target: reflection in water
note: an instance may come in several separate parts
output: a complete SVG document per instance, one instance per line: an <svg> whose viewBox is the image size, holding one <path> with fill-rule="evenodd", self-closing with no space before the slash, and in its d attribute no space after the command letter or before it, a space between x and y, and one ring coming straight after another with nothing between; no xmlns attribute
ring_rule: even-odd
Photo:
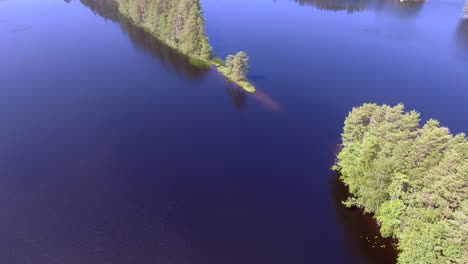
<svg viewBox="0 0 468 264"><path fill-rule="evenodd" d="M96 14L101 16L106 19L117 22L121 25L122 30L127 33L132 41L139 47L152 54L167 65L169 65L178 72L182 73L188 77L193 78L200 76L210 69L200 69L190 64L185 56L164 44L152 35L139 27L133 25L131 21L119 13L117 3L113 0L80 0L84 5L88 7ZM245 106L247 96L244 91L237 87L228 86L226 89L227 94L231 97L236 108L240 110ZM252 95L268 109L272 111L278 112L282 111L282 106L267 95L258 91ZM257 76L259 78L265 78L262 76Z"/></svg>
<svg viewBox="0 0 468 264"><path fill-rule="evenodd" d="M117 3L113 0L80 0L84 5L88 7L96 14L101 16L106 19L119 23L123 31L127 33L134 44L138 47L149 53L167 65L171 66L176 72L181 73L192 79L202 75L209 69L201 69L194 66L189 63L187 58L173 49L164 44L152 35L144 30L132 24L130 20L123 16L119 13Z"/></svg>
<svg viewBox="0 0 468 264"><path fill-rule="evenodd" d="M267 94L261 91L257 90L256 89L256 93L248 94L250 96L268 110L275 112L283 112L284 110L282 105ZM235 107L239 110L243 109L245 107L247 99L247 95L245 91L240 88L236 86L228 86L226 89L226 93L230 96Z"/></svg>
<svg viewBox="0 0 468 264"><path fill-rule="evenodd" d="M342 11L346 10L348 13L352 13L358 11L363 11L365 8L367 1L368 0L295 0L298 4L303 5L310 5L316 7L317 9L335 11Z"/></svg>
<svg viewBox="0 0 468 264"><path fill-rule="evenodd" d="M242 110L245 107L247 99L247 95L257 101L268 110L275 112L283 112L284 110L282 105L275 100L270 96L262 91L256 90L256 92L251 94L247 94L244 90L236 86L228 86L226 89L226 93L230 96L234 105L238 110Z"/></svg>
<svg viewBox="0 0 468 264"><path fill-rule="evenodd" d="M468 0L466 0L464 8L464 12L463 10L464 14L464 18L468 18Z"/></svg>
<svg viewBox="0 0 468 264"><path fill-rule="evenodd" d="M375 1L365 0L295 0L295 2L301 5L308 5L316 7L317 9L335 11L345 11L348 13L361 12L365 10L373 10L377 12L385 12L392 13L398 16L409 17L417 15L421 9L424 4L424 1L405 1L401 2L398 0L379 0Z"/></svg>
<svg viewBox="0 0 468 264"><path fill-rule="evenodd" d="M275 100L271 97L265 93L261 91L257 90L256 92L252 94L253 98L257 100L266 108L271 111L278 112L283 112L284 109L283 108L281 104L280 104Z"/></svg>
<svg viewBox="0 0 468 264"><path fill-rule="evenodd" d="M243 108L244 108L246 101L246 96L245 92L241 89L237 87L228 86L226 89L227 94L230 96L235 107L239 110L240 110Z"/></svg>
<svg viewBox="0 0 468 264"><path fill-rule="evenodd" d="M346 235L345 240L345 244L350 246L349 250L351 250L353 255L366 259L366 263L396 263L397 255L394 245L396 241L392 239L384 238L380 237L379 227L371 215L364 215L360 209L354 208L346 208L342 203L342 201L346 200L350 195L345 185L339 180L338 176L335 176L330 183L331 192L335 205L337 217L346 232L342 233Z"/></svg>
<svg viewBox="0 0 468 264"><path fill-rule="evenodd" d="M462 49L466 51L467 55L468 53L468 19L462 19L459 24L457 28L457 38L458 42Z"/></svg>

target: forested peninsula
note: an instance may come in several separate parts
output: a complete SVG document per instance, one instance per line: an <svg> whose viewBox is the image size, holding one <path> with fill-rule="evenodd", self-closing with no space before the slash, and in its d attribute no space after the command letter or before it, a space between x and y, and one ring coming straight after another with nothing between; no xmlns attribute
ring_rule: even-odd
<svg viewBox="0 0 468 264"><path fill-rule="evenodd" d="M431 119L420 128L420 114L414 111L406 112L401 104L393 107L385 105L366 104L351 111L346 119L342 136L342 151L338 154L334 169L340 173L340 178L349 188L351 196L344 204L361 208L368 213L373 213L380 226L381 236L397 238L399 252L398 263L403 264L464 264L468 263L468 142L465 134L452 135L447 127L442 127L438 121Z"/></svg>
<svg viewBox="0 0 468 264"><path fill-rule="evenodd" d="M249 58L245 52L239 52L234 55L229 55L224 61L214 56L205 31L205 25L201 7L200 0L115 0L118 5L118 9L121 14L129 18L135 25L144 29L169 46L187 56L192 64L199 67L214 67L230 81L235 83L248 92L255 92L255 88L246 78Z"/></svg>

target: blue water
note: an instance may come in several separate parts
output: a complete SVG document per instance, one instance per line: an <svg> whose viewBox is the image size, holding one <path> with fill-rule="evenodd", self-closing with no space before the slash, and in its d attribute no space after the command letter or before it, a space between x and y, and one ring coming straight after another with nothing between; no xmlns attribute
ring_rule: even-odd
<svg viewBox="0 0 468 264"><path fill-rule="evenodd" d="M216 54L222 57L243 49L250 57L249 77L259 90L255 95L246 94L227 83L217 72L196 70L182 57L109 11L109 0L87 1L100 4L91 8L78 1L35 0L0 0L0 263L19 264L201 263L282 263L395 263L395 256L388 241L378 239L386 248L374 248L363 238L376 236L376 224L359 212L345 209L339 202L346 194L331 170L344 119L352 107L367 102L394 104L402 102L410 109L417 109L425 120L430 117L438 119L454 133L468 131L468 89L468 22L461 20L464 1L443 0L407 5L391 1L316 1L222 0L202 0L208 36Z"/></svg>

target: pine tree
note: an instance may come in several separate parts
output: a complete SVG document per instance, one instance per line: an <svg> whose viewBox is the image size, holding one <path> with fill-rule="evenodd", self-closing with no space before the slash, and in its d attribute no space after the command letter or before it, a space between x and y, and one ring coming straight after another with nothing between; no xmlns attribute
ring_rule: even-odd
<svg viewBox="0 0 468 264"><path fill-rule="evenodd" d="M248 62L249 58L245 52L241 51L234 55L229 55L226 59L226 67L228 72L228 76L234 80L234 81L238 81L245 80L248 68Z"/></svg>
<svg viewBox="0 0 468 264"><path fill-rule="evenodd" d="M151 0L150 4L149 5L148 13L147 14L146 25L150 30L153 34L157 33L157 29L159 20L158 7L158 1L156 0Z"/></svg>
<svg viewBox="0 0 468 264"><path fill-rule="evenodd" d="M197 56L201 58L206 60L210 58L211 56L212 48L208 41L208 39L205 30L204 24L204 20L202 16L199 16L197 21L198 27L198 38L197 36L198 42L198 52Z"/></svg>
<svg viewBox="0 0 468 264"><path fill-rule="evenodd" d="M182 52L190 56L195 56L197 52L198 32L197 19L198 11L196 5L192 5L189 11L188 16L181 35L181 48Z"/></svg>

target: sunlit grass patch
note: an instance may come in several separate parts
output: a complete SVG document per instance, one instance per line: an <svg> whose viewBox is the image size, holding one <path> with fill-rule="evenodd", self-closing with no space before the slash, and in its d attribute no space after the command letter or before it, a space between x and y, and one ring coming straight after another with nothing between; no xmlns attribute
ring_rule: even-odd
<svg viewBox="0 0 468 264"><path fill-rule="evenodd" d="M211 67L211 64L207 61L196 58L191 57L190 59L189 57L189 63L194 66L201 68L207 68Z"/></svg>
<svg viewBox="0 0 468 264"><path fill-rule="evenodd" d="M254 86L247 80L245 80L235 81L230 78L229 77L228 70L226 67L220 66L216 68L218 69L218 71L223 74L226 78L228 80L236 84L240 87L246 91L250 93L254 93L256 90Z"/></svg>
<svg viewBox="0 0 468 264"><path fill-rule="evenodd" d="M213 64L215 64L217 66L225 66L225 61L218 57L213 57L212 60Z"/></svg>

